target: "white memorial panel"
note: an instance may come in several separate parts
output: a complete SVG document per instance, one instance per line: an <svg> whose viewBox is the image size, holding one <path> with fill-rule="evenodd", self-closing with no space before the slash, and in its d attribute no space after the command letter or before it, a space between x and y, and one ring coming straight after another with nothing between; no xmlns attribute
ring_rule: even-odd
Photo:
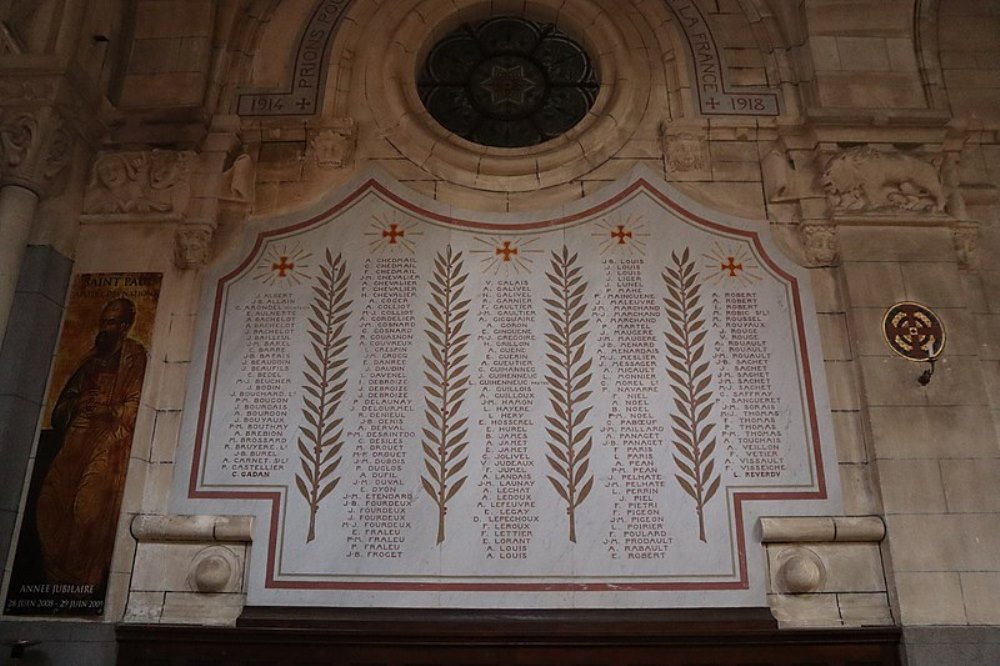
<svg viewBox="0 0 1000 666"><path fill-rule="evenodd" d="M770 242L766 225L721 215L679 196L646 172L640 172L575 206L551 213L482 214L454 211L419 197L379 175L368 176L304 215L259 221L246 246L207 275L173 509L181 513L256 514L249 584L251 604L464 607L653 607L763 605L764 563L753 530L757 515L831 515L840 505L817 329L807 273L784 258Z"/></svg>

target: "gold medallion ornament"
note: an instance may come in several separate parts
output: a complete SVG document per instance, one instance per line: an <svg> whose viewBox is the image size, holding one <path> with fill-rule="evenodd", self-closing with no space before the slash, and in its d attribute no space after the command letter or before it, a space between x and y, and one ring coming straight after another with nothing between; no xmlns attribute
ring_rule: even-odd
<svg viewBox="0 0 1000 666"><path fill-rule="evenodd" d="M890 306L883 318L882 329L886 342L895 353L913 362L926 362L936 360L942 353L945 345L946 337L944 326L938 316L929 308L916 302L905 301Z"/></svg>

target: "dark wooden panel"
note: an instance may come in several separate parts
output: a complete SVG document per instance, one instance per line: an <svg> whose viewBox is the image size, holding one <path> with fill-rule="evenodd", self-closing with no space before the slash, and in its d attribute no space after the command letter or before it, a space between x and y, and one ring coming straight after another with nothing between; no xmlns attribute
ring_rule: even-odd
<svg viewBox="0 0 1000 666"><path fill-rule="evenodd" d="M120 666L370 666L898 666L899 629L892 628L825 630L778 630L766 609L749 610L520 612L408 610L335 610L251 609L234 628L187 627L163 625L121 625L118 630Z"/></svg>

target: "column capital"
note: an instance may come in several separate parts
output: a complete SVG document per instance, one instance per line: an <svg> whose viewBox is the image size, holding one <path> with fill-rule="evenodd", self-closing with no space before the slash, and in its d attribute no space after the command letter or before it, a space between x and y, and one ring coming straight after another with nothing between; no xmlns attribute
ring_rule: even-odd
<svg viewBox="0 0 1000 666"><path fill-rule="evenodd" d="M34 108L22 107L10 107L0 108L0 185L18 185L31 190L40 196L46 194L52 187L60 173L68 166L73 154L76 139L61 114L52 106Z"/></svg>

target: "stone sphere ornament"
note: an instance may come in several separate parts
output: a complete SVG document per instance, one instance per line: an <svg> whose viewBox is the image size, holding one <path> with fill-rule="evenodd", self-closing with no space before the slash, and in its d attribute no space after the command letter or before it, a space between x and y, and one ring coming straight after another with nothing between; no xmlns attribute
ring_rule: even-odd
<svg viewBox="0 0 1000 666"><path fill-rule="evenodd" d="M226 591L233 579L234 572L238 570L238 562L234 554L226 548L214 546L201 551L194 557L190 567L188 581L191 588L197 592L208 593L216 593Z"/></svg>
<svg viewBox="0 0 1000 666"><path fill-rule="evenodd" d="M781 554L782 561L776 575L776 579L784 592L791 594L803 594L817 591L824 584L826 577L826 569L822 561L814 551L801 547L797 547L787 550Z"/></svg>

